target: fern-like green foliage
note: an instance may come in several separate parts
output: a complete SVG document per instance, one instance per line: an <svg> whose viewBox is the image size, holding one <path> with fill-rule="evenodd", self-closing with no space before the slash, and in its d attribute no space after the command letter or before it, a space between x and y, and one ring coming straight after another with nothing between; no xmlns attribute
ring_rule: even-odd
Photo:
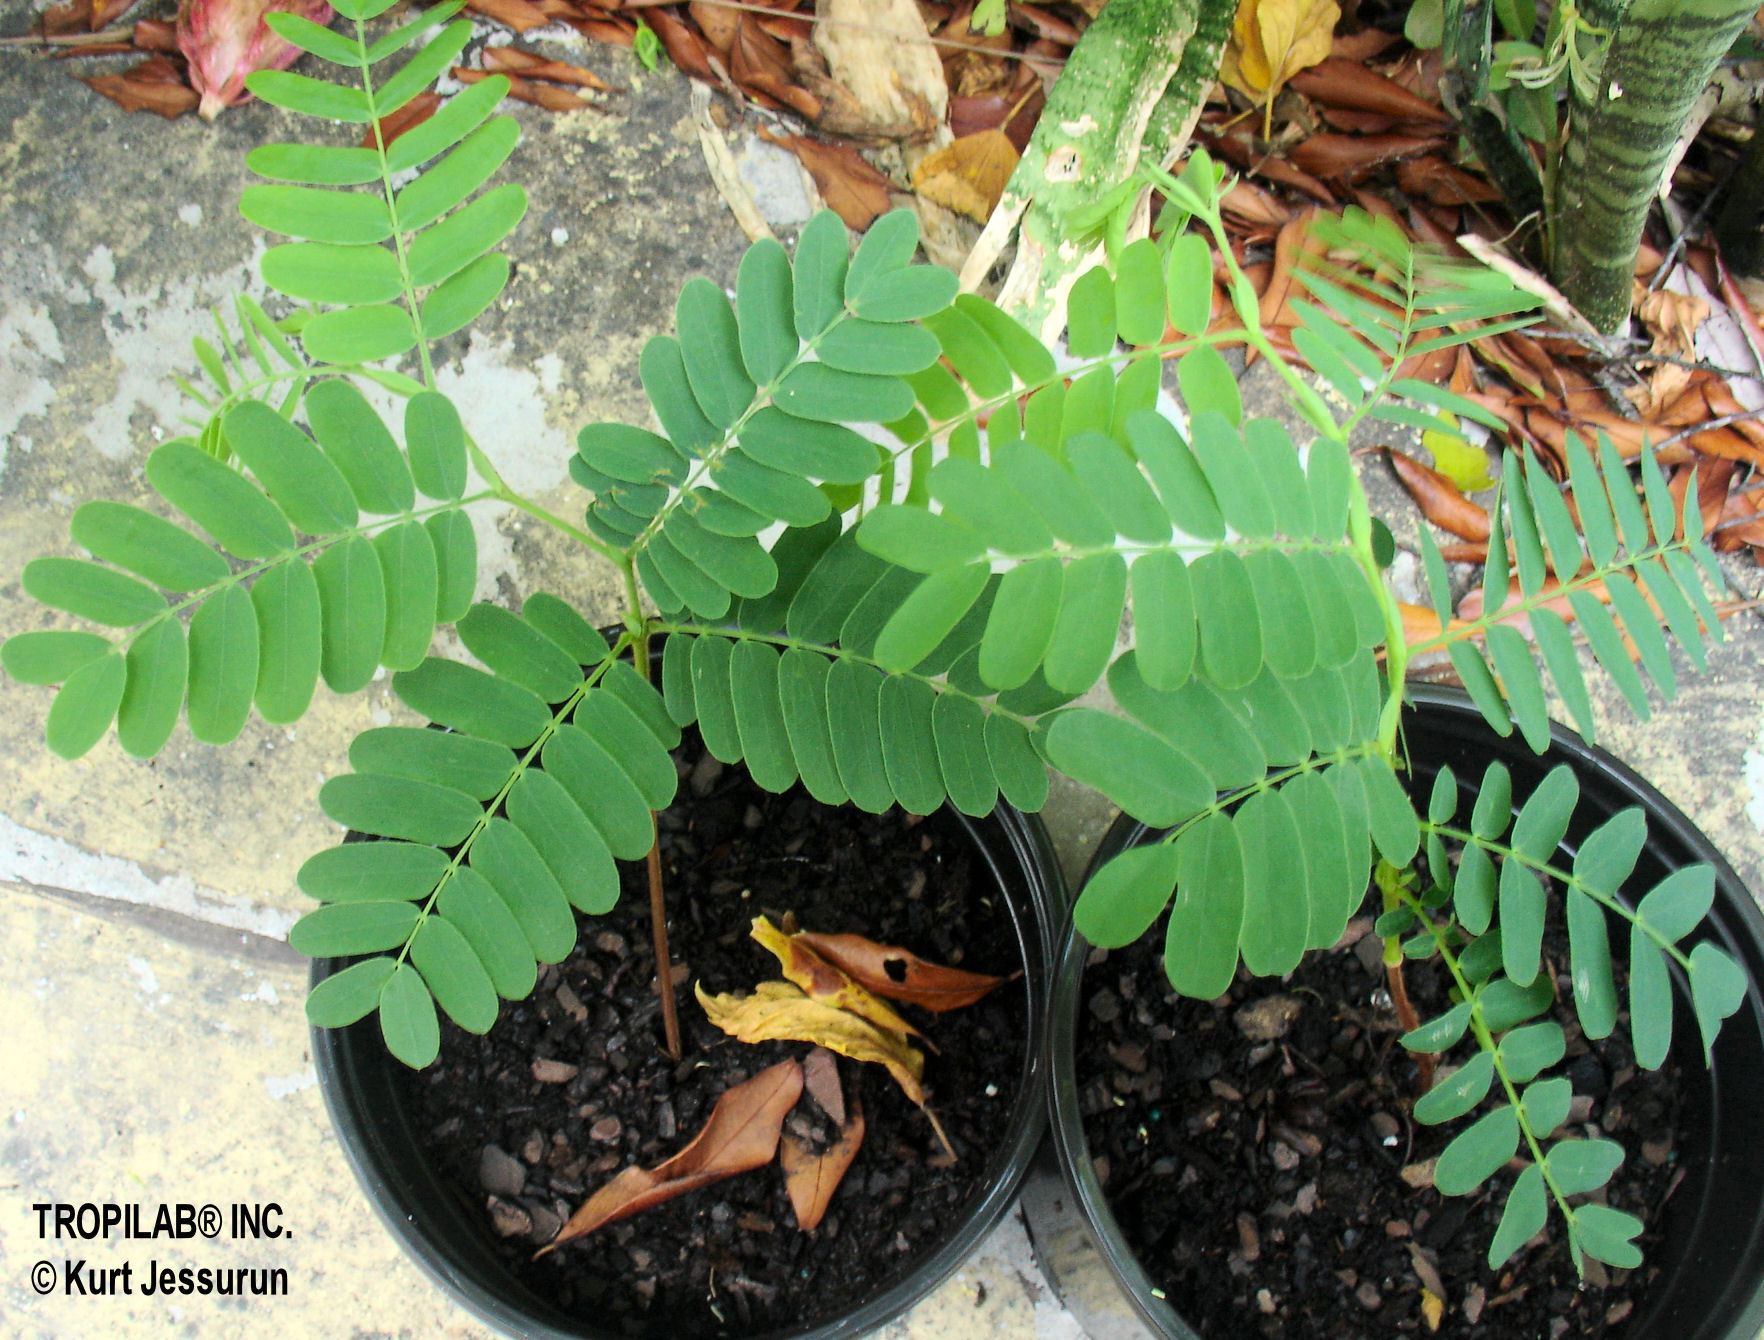
<svg viewBox="0 0 1764 1340"><path fill-rule="evenodd" d="M1451 1008L1401 1038L1413 1052L1448 1052L1463 1043L1474 1051L1415 1103L1415 1117L1430 1125L1476 1116L1446 1147L1436 1164L1435 1185L1444 1194L1470 1194L1519 1154L1530 1161L1507 1189L1503 1216L1486 1256L1497 1269L1543 1228L1552 1202L1562 1214L1577 1253L1623 1269L1640 1265L1640 1219L1610 1206L1571 1199L1601 1189L1624 1159L1622 1147L1606 1139L1551 1138L1567 1119L1572 1089L1567 1077L1545 1073L1566 1056L1564 1028L1545 1015L1555 1003L1555 985L1543 967L1540 949L1556 886L1569 940L1573 1003L1583 1035L1594 1040L1611 1036L1626 1005L1637 1064L1656 1069L1668 1056L1674 1010L1669 961L1685 974L1705 1052L1746 995L1745 975L1727 954L1706 939L1682 949L1710 911L1715 889L1713 870L1697 865L1672 872L1639 898L1623 896L1648 836L1641 810L1622 810L1573 845L1571 860L1563 843L1580 793L1571 768L1558 766L1526 797L1516 799L1507 769L1491 763L1473 792L1444 767L1436 777L1423 826L1431 888L1419 895L1413 880L1391 888L1396 895L1378 927L1409 959L1441 961L1453 985ZM1612 927L1628 932L1627 1001L1620 998L1613 968ZM1467 826L1453 823L1465 792L1475 795Z"/></svg>

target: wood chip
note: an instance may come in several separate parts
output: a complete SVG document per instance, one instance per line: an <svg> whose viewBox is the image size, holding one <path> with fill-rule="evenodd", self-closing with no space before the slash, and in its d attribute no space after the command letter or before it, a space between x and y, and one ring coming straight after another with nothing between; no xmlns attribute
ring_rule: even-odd
<svg viewBox="0 0 1764 1340"><path fill-rule="evenodd" d="M566 1083L575 1078L579 1071L579 1066L550 1058L536 1058L531 1065L531 1072L534 1079L541 1083Z"/></svg>

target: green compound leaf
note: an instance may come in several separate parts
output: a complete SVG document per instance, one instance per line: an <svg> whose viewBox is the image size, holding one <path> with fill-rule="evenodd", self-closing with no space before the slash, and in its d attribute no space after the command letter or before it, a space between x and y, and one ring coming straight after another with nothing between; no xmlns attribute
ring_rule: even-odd
<svg viewBox="0 0 1764 1340"><path fill-rule="evenodd" d="M422 302L420 312L425 338L432 340L443 338L463 328L488 308L506 286L511 273L511 263L500 252L480 257L447 279L427 295Z"/></svg>
<svg viewBox="0 0 1764 1340"><path fill-rule="evenodd" d="M386 619L386 593L383 571L374 546L365 536L354 534L323 552L312 565L320 600L322 637L321 672L327 685L337 693L352 693L368 683L379 664L385 641Z"/></svg>
<svg viewBox="0 0 1764 1340"><path fill-rule="evenodd" d="M425 781L485 801L497 795L515 766L515 754L505 746L457 733L419 728L394 726L367 730L350 742L348 757L355 772Z"/></svg>
<svg viewBox="0 0 1764 1340"><path fill-rule="evenodd" d="M1190 758L1166 740L1131 721L1090 708L1075 708L1057 715L1048 726L1042 748L1051 764L1069 777L1100 790L1125 811L1155 827L1170 827L1210 804L1216 788Z"/></svg>
<svg viewBox="0 0 1764 1340"><path fill-rule="evenodd" d="M1239 949L1247 968L1259 975L1283 975L1297 966L1307 943L1310 916L1303 839L1298 826L1298 814L1283 790L1255 793L1233 815L1244 860L1245 906Z"/></svg>
<svg viewBox="0 0 1764 1340"><path fill-rule="evenodd" d="M1501 1039L1498 1050L1500 1059L1510 1078L1521 1083L1531 1080L1542 1071L1559 1062L1565 1054L1566 1040L1561 1026L1553 1021L1545 1021L1512 1029Z"/></svg>
<svg viewBox="0 0 1764 1340"><path fill-rule="evenodd" d="M1366 788L1369 818L1372 837L1384 859L1397 867L1405 866L1414 856L1419 846L1419 829L1411 802L1386 761L1381 758L1368 755L1359 761L1358 770Z"/></svg>
<svg viewBox="0 0 1764 1340"><path fill-rule="evenodd" d="M377 109L384 115L400 108L414 96L425 89L454 62L472 34L472 23L468 20L461 20L451 24L414 54L377 89L376 94Z"/></svg>
<svg viewBox="0 0 1764 1340"><path fill-rule="evenodd" d="M1571 1230L1575 1242L1586 1255L1617 1268L1632 1269L1641 1264L1642 1255L1633 1240L1642 1231L1643 1225L1635 1216L1605 1205L1589 1204L1577 1207L1571 1214Z"/></svg>
<svg viewBox="0 0 1764 1340"><path fill-rule="evenodd" d="M240 212L247 220L272 231L309 241L350 245L381 242L391 235L391 219L383 200L376 195L318 189L295 185L257 185L246 188L239 201Z"/></svg>
<svg viewBox="0 0 1764 1340"><path fill-rule="evenodd" d="M1509 1105L1504 1105L1487 1114L1454 1138L1439 1157L1434 1174L1435 1187L1444 1195L1465 1195L1475 1190L1515 1154L1519 1139L1518 1113Z"/></svg>
<svg viewBox="0 0 1764 1340"><path fill-rule="evenodd" d="M1487 1052L1479 1052L1461 1067L1437 1080L1433 1086L1415 1102L1414 1119L1425 1124L1439 1124L1463 1116L1479 1105L1487 1094L1494 1075L1494 1056Z"/></svg>
<svg viewBox="0 0 1764 1340"><path fill-rule="evenodd" d="M593 826L613 856L627 860L641 859L655 842L651 814L633 783L601 745L576 726L561 726L544 747L542 755L548 775L557 780Z"/></svg>
<svg viewBox="0 0 1764 1340"><path fill-rule="evenodd" d="M340 365L371 363L403 354L417 343L417 335L408 313L403 307L385 303L379 303L323 313L302 328L301 338L307 354L318 362Z"/></svg>
<svg viewBox="0 0 1764 1340"><path fill-rule="evenodd" d="M1526 1124L1540 1136L1556 1130L1568 1119L1573 1095L1571 1081L1565 1077L1554 1077L1528 1085L1522 1097L1522 1106Z"/></svg>
<svg viewBox="0 0 1764 1340"><path fill-rule="evenodd" d="M327 816L346 828L379 836L429 844L438 847L451 847L465 840L482 816L482 806L469 795L428 781L396 776L355 773L329 778L320 789L319 801Z"/></svg>
<svg viewBox="0 0 1764 1340"><path fill-rule="evenodd" d="M1695 1012L1704 1046L1706 1063L1712 1064L1713 1045L1724 1020L1736 1012L1745 1001L1748 986L1744 971L1725 953L1705 940L1697 944L1691 952L1688 970Z"/></svg>
<svg viewBox="0 0 1764 1340"><path fill-rule="evenodd" d="M433 1000L417 969L408 963L400 963L380 992L380 1018L382 1035L390 1052L398 1059L414 1069L422 1069L433 1062L439 1051L439 1024Z"/></svg>
<svg viewBox="0 0 1764 1340"><path fill-rule="evenodd" d="M506 76L495 75L469 86L449 99L431 117L401 134L386 150L387 168L394 173L406 171L453 147L487 119L509 90L510 82Z"/></svg>
<svg viewBox="0 0 1764 1340"><path fill-rule="evenodd" d="M1636 909L1636 918L1666 943L1678 941L1701 924L1713 905L1715 889L1713 868L1705 864L1697 864L1675 871L1662 880L1642 898Z"/></svg>
<svg viewBox="0 0 1764 1340"><path fill-rule="evenodd" d="M477 578L477 553L475 536L470 519L463 511L455 510L432 515L423 523L433 545L437 568L436 623L452 622L463 616L471 604Z"/></svg>
<svg viewBox="0 0 1764 1340"><path fill-rule="evenodd" d="M58 557L39 557L26 564L22 576L23 590L44 604L109 626L131 627L166 611L165 599L141 581L87 560Z"/></svg>
<svg viewBox="0 0 1764 1340"><path fill-rule="evenodd" d="M428 531L415 520L402 522L374 536L372 543L382 569L386 603L385 633L379 662L391 669L414 669L426 655L433 635L438 589L438 572L435 549Z"/></svg>
<svg viewBox="0 0 1764 1340"><path fill-rule="evenodd" d="M583 681L578 663L552 640L513 613L493 604L478 603L458 622L457 630L465 647L499 677L530 690L546 702L559 703L572 695Z"/></svg>
<svg viewBox="0 0 1764 1340"><path fill-rule="evenodd" d="M796 332L804 340L814 340L840 315L844 307L849 245L844 224L833 211L823 210L811 218L799 235L793 267L794 288L793 293Z"/></svg>
<svg viewBox="0 0 1764 1340"><path fill-rule="evenodd" d="M568 956L576 941L576 919L563 889L528 838L505 818L490 819L471 850L471 868L488 881L519 923L535 958L544 963L556 963Z"/></svg>
<svg viewBox="0 0 1764 1340"><path fill-rule="evenodd" d="M1158 842L1126 850L1106 863L1081 891L1074 910L1074 923L1081 934L1093 945L1112 948L1128 945L1142 936L1172 898L1178 870L1178 857L1173 844Z"/></svg>
<svg viewBox="0 0 1764 1340"><path fill-rule="evenodd" d="M273 106L323 119L365 125L375 119L363 89L332 83L285 71L258 71L246 77L246 87L251 93Z"/></svg>
<svg viewBox="0 0 1764 1340"><path fill-rule="evenodd" d="M410 959L443 1009L458 1024L469 1032L483 1034L494 1024L498 1011L497 994L483 965L460 930L441 916L431 914L421 922L410 944Z"/></svg>
<svg viewBox="0 0 1764 1340"><path fill-rule="evenodd" d="M125 752L135 758L149 758L158 753L174 729L183 703L187 680L188 658L184 629L176 620L168 618L149 626L135 640L126 654L127 681L117 713L117 739Z"/></svg>
<svg viewBox="0 0 1764 1340"><path fill-rule="evenodd" d="M326 904L302 917L289 931L289 944L298 952L312 958L335 957L376 952L401 946L413 932L423 914L412 902L403 900L378 900Z"/></svg>
<svg viewBox="0 0 1764 1340"><path fill-rule="evenodd" d="M50 706L45 729L47 746L60 757L71 760L81 757L97 744L115 718L125 690L126 672L124 656L113 652L89 661L68 675Z"/></svg>
<svg viewBox="0 0 1764 1340"><path fill-rule="evenodd" d="M296 882L308 896L327 902L351 902L426 898L449 865L447 856L432 846L397 841L350 842L318 852L301 865ZM437 735L441 732L418 732Z"/></svg>
<svg viewBox="0 0 1764 1340"><path fill-rule="evenodd" d="M1443 1014L1402 1035L1399 1040L1406 1049L1422 1053L1438 1053L1450 1048L1462 1037L1469 1024L1473 1010L1472 1002L1461 1001Z"/></svg>
<svg viewBox="0 0 1764 1340"><path fill-rule="evenodd" d="M1618 1006L1607 923L1603 908L1580 890L1571 888L1566 895L1566 916L1570 947L1572 991L1579 1021L1584 1035L1594 1039L1607 1038L1615 1028Z"/></svg>
<svg viewBox="0 0 1764 1340"><path fill-rule="evenodd" d="M354 384L340 379L325 379L308 388L303 401L309 424L320 448L344 477L360 509L385 516L410 510L415 501L411 475L387 427Z"/></svg>
<svg viewBox="0 0 1764 1340"><path fill-rule="evenodd" d="M1554 985L1547 976L1541 975L1527 986L1522 987L1505 978L1497 978L1488 982L1477 995L1477 1004L1485 1024L1491 1033L1499 1034L1544 1012L1554 1003Z"/></svg>
<svg viewBox="0 0 1764 1340"><path fill-rule="evenodd" d="M17 634L0 644L0 665L17 682L33 685L49 685L61 683L82 667L107 653L111 647L109 640L99 635L85 632L57 630L44 630Z"/></svg>
<svg viewBox="0 0 1764 1340"><path fill-rule="evenodd" d="M1548 1198L1542 1170L1533 1164L1522 1171L1511 1189L1498 1227L1488 1249L1487 1260L1491 1269L1498 1269L1521 1249L1525 1243L1543 1229L1548 1217Z"/></svg>
<svg viewBox="0 0 1764 1340"><path fill-rule="evenodd" d="M1214 999L1228 988L1235 974L1244 909L1244 864L1236 830L1226 815L1216 812L1206 816L1176 839L1177 867L1176 895L1167 925L1164 958L1165 972L1172 986L1181 993L1199 999Z"/></svg>
<svg viewBox="0 0 1764 1340"><path fill-rule="evenodd" d="M909 813L930 814L942 805L946 796L937 752L932 718L936 692L922 680L891 676L883 681L879 695L879 721L886 775L897 802Z"/></svg>
<svg viewBox="0 0 1764 1340"><path fill-rule="evenodd" d="M197 610L188 632L188 692L187 717L192 735L204 744L225 744L236 738L244 725L255 693L259 667L259 632L252 600L242 587L225 587Z"/></svg>
<svg viewBox="0 0 1764 1340"><path fill-rule="evenodd" d="M616 904L619 887L616 867L602 837L567 790L545 771L524 771L509 792L506 804L507 817L527 838L573 906L592 915L603 913Z"/></svg>
<svg viewBox="0 0 1764 1340"><path fill-rule="evenodd" d="M305 1012L308 1023L315 1027L341 1028L357 1022L377 1008L383 988L396 967L395 961L384 956L361 961L332 974L314 987L306 999Z"/></svg>
<svg viewBox="0 0 1764 1340"><path fill-rule="evenodd" d="M884 669L897 672L908 670L925 659L971 609L987 585L990 574L989 566L983 562L934 573L918 585L899 607L878 638L873 656Z"/></svg>
<svg viewBox="0 0 1764 1340"><path fill-rule="evenodd" d="M246 160L248 168L260 175L285 182L317 186L345 186L378 182L380 174L379 156L374 150L330 145L310 145L287 143L260 145L249 152Z"/></svg>
<svg viewBox="0 0 1764 1340"><path fill-rule="evenodd" d="M797 417L834 422L867 421L886 423L901 418L913 408L914 398L911 388L897 377L842 371L822 363L801 363L786 374L774 395L776 406Z"/></svg>
<svg viewBox="0 0 1764 1340"><path fill-rule="evenodd" d="M1545 893L1536 874L1515 859L1509 857L1501 866L1499 881L1500 934L1504 969L1510 979L1521 986L1530 984L1540 971L1542 933L1546 909Z"/></svg>
<svg viewBox="0 0 1764 1340"><path fill-rule="evenodd" d="M510 117L495 117L471 132L443 159L424 170L421 176L398 192L393 207L401 233L420 230L460 203L485 182L505 162L519 138L519 124Z"/></svg>
<svg viewBox="0 0 1764 1340"><path fill-rule="evenodd" d="M951 272L933 265L915 265L888 273L870 284L860 298L848 301L852 311L861 318L882 322L905 322L929 317L949 306L959 290L958 278Z"/></svg>
<svg viewBox="0 0 1764 1340"><path fill-rule="evenodd" d="M486 972L497 995L510 1000L524 999L534 988L537 978L534 955L518 920L487 881L470 866L457 869L441 892L436 905L439 915L459 931Z"/></svg>
<svg viewBox="0 0 1764 1340"><path fill-rule="evenodd" d="M793 291L790 261L783 247L768 237L749 247L742 259L737 275L736 304L741 352L749 377L758 384L773 382L797 355L800 347L793 322Z"/></svg>
<svg viewBox="0 0 1764 1340"><path fill-rule="evenodd" d="M380 245L344 246L330 243L302 242L277 245L266 250L259 267L266 283L286 296L312 302L353 306L372 303L386 303L403 292L403 277L393 252Z"/></svg>
<svg viewBox="0 0 1764 1340"><path fill-rule="evenodd" d="M342 473L306 435L261 401L247 399L229 411L222 422L227 441L240 460L251 469L269 495L298 529L313 535L326 535L352 528L360 518L350 489Z"/></svg>
<svg viewBox="0 0 1764 1340"><path fill-rule="evenodd" d="M757 389L743 362L738 325L732 304L717 285L702 276L689 280L681 289L676 306L676 327L681 336L681 349L691 389L706 417L721 429L733 428L753 401Z"/></svg>
<svg viewBox="0 0 1764 1340"><path fill-rule="evenodd" d="M225 580L230 571L225 561L213 549L171 522L129 505L106 501L91 501L76 509L70 521L70 536L97 558L132 572L157 587L178 592L192 591Z"/></svg>
<svg viewBox="0 0 1764 1340"><path fill-rule="evenodd" d="M417 489L426 496L440 500L458 499L463 493L466 482L466 452L464 431L457 410L449 399L437 392L423 391L411 397L406 406L404 425L409 464Z"/></svg>
<svg viewBox="0 0 1764 1340"><path fill-rule="evenodd" d="M1551 1177L1562 1195L1571 1195L1593 1191L1605 1185L1626 1157L1621 1145L1606 1139L1576 1139L1559 1141L1551 1146L1546 1156L1546 1163Z"/></svg>
<svg viewBox="0 0 1764 1340"><path fill-rule="evenodd" d="M532 743L551 721L551 714L543 701L526 688L508 682L479 669L441 658L429 657L414 670L397 672L393 677L393 690L406 705L430 720L456 730L520 749Z"/></svg>
<svg viewBox="0 0 1764 1340"><path fill-rule="evenodd" d="M755 782L766 790L781 793L796 783L798 772L779 692L779 656L775 649L762 643L743 640L730 649L730 690L743 757Z"/></svg>

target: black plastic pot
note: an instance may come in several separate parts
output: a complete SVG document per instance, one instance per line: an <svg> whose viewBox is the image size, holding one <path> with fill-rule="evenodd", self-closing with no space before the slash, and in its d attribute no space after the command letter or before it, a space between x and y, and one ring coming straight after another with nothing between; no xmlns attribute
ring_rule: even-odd
<svg viewBox="0 0 1764 1340"><path fill-rule="evenodd" d="M529 1289L504 1267L485 1216L464 1206L412 1124L397 1080L403 1065L388 1054L373 1017L343 1030L313 1029L312 1044L319 1084L349 1162L375 1210L418 1265L465 1308L501 1333L538 1340L623 1340L624 1333L599 1328L591 1318L571 1316ZM1063 882L1046 831L1038 819L1004 806L978 822L945 809L975 849L1011 915L1025 976L1025 1062L1005 1139L989 1156L985 1188L948 1227L943 1243L885 1291L832 1323L765 1333L764 1340L804 1337L833 1340L864 1335L900 1314L959 1268L1012 1202L1045 1126L1047 1077L1046 1014L1040 1005L1050 994L1054 936L1066 905ZM342 964L325 959L312 965L314 983Z"/></svg>
<svg viewBox="0 0 1764 1340"><path fill-rule="evenodd" d="M1588 832L1620 809L1641 806L1650 832L1631 887L1644 891L1675 868L1706 861L1717 870L1717 899L1703 931L1741 964L1751 982L1746 1002L1721 1030L1712 1069L1705 1068L1686 984L1677 976L1674 1052L1681 1059L1687 1088L1683 1120L1674 1143L1686 1176L1664 1210L1663 1241L1649 1252L1662 1274L1624 1333L1636 1340L1755 1340L1764 1320L1764 916L1735 873L1686 817L1630 769L1560 725L1545 756L1534 755L1517 736L1504 740L1490 730L1464 694L1418 685L1405 724L1418 794L1425 798L1441 765L1450 764L1463 792L1463 813L1488 762L1497 758L1511 769L1516 795L1526 795L1552 767L1567 761L1578 773L1582 801L1561 849L1568 857ZM1023 1197L1038 1255L1060 1294L1098 1340L1148 1334L1180 1340L1199 1340L1194 1330L1159 1296L1117 1226L1092 1167L1078 1104L1074 1047L1087 943L1068 926L1064 938L1050 1022L1052 1127L1049 1144ZM1107 834L1090 868L1149 836L1148 827L1123 818ZM1098 1260L1126 1301L1097 1296Z"/></svg>

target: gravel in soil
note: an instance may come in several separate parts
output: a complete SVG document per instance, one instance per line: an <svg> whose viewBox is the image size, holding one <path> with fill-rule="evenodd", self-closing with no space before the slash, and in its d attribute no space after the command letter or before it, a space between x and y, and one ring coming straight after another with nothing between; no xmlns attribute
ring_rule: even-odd
<svg viewBox="0 0 1764 1340"><path fill-rule="evenodd" d="M482 1038L445 1023L440 1061L405 1080L415 1118L460 1196L481 1212L511 1271L566 1312L593 1320L610 1335L733 1335L830 1319L881 1291L948 1239L962 1209L994 1176L1023 1073L1027 1002L1021 979L1004 985L970 1008L939 1014L899 1007L940 1049L926 1059L928 1098L960 1157L951 1165L926 1119L879 1066L837 1061L845 1102L862 1102L868 1135L816 1233L799 1232L776 1161L601 1229L534 1262L531 1258L580 1203L624 1167L659 1163L696 1135L722 1092L777 1061L810 1053L808 1043L738 1044L708 1023L690 988L745 993L779 975L776 959L748 937L752 917L793 912L804 929L861 934L940 963L1007 977L1023 967L1015 929L990 873L954 819L821 807L799 789L773 796L710 757L690 735L677 758L681 794L658 821L685 1058L677 1064L663 1054L643 866L622 867L622 899L609 915L581 919L579 945L565 962L544 968L529 1000L504 1003L498 1023ZM837 1136L834 1123L806 1092L785 1126L818 1148Z"/></svg>
<svg viewBox="0 0 1764 1340"><path fill-rule="evenodd" d="M1084 977L1076 1054L1080 1104L1094 1166L1117 1220L1139 1260L1179 1314L1209 1340L1423 1336L1589 1340L1620 1335L1652 1279L1650 1233L1641 1236L1644 1265L1632 1273L1589 1263L1586 1283L1577 1280L1559 1217L1498 1272L1485 1260L1513 1175L1504 1171L1472 1197L1442 1197L1431 1186L1431 1163L1465 1122L1430 1128L1412 1121L1417 1066L1395 1041L1401 1031L1385 989L1380 942L1363 915L1335 951L1313 953L1284 981L1242 974L1226 996L1210 1003L1176 997L1162 972L1163 927L1124 950L1093 952ZM1614 1138L1628 1155L1608 1190L1610 1202L1653 1223L1676 1182L1672 1134L1678 1106L1674 1061L1659 1073L1636 1069L1623 1025L1611 1038L1592 1044L1581 1035L1570 1009L1556 1013L1570 1040L1564 1066L1575 1092L1567 1134ZM1446 1006L1437 966L1411 963L1406 976L1423 1020ZM1561 998L1567 999L1566 944L1545 942ZM1471 1054L1462 1048L1442 1061L1459 1065Z"/></svg>

